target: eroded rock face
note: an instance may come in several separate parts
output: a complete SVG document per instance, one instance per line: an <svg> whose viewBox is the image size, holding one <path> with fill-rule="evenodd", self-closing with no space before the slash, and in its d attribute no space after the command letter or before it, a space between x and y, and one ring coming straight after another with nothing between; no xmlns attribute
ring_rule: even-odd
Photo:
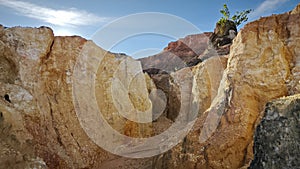
<svg viewBox="0 0 300 169"><path fill-rule="evenodd" d="M209 42L209 38L211 35L211 33L202 33L204 34L200 34L190 35L177 41L169 43L167 47L160 53L155 55L144 58L138 59L141 61L143 69L145 71L153 69L153 68L168 72L173 72L182 68L189 66L193 66L197 64L202 61L200 57L197 57L202 54L203 54L208 47Z"/></svg>
<svg viewBox="0 0 300 169"><path fill-rule="evenodd" d="M139 59L142 64L143 70L151 74L158 74L153 71L157 70L168 72L173 72L182 69L182 68L194 66L203 61L211 57L219 55L228 55L230 50L230 46L232 41L236 35L237 31L236 27L233 21L227 21L224 26L217 24L214 32L208 32L200 34L189 35L176 41L169 43L167 47L165 47L163 51L155 55Z"/></svg>
<svg viewBox="0 0 300 169"><path fill-rule="evenodd" d="M7 29L1 28L0 47L2 48L0 56L1 63L0 84L0 124L1 132L0 147L1 151L0 158L0 168L75 168L146 168L151 166L151 158L137 160L120 157L112 154L99 147L87 134L81 125L82 121L76 113L80 99L86 99L80 104L89 103L91 97L100 97L98 107L111 126L121 133L133 137L148 136L152 134L151 124L134 124L117 113L115 105L112 99L112 78L118 78L120 83L127 83L123 80L131 77L132 81L126 85L133 108L144 111L152 108L148 95L146 80L139 63L126 57L118 57L99 48L92 42L79 37L54 37L51 29L43 27L39 28L26 28L16 27ZM89 109L80 109L87 119L94 119L94 116L88 116ZM74 81L74 77L82 79L80 88L73 87L79 81ZM89 87L90 83L85 83L91 79L95 80L95 87ZM78 92L82 94L80 98L75 97ZM74 72L76 65L81 69ZM90 62L77 62L81 60ZM125 67L120 64L125 62ZM118 70L122 72L115 74ZM150 114L150 121L153 116ZM130 65L128 69L126 65Z"/></svg>
<svg viewBox="0 0 300 169"><path fill-rule="evenodd" d="M197 84L193 89L193 95L195 95L195 101L199 107L198 112L196 115L198 119L202 118L207 115L203 113L210 107L210 105L217 95L219 86L225 69L227 65L227 56L216 56L208 59L194 67L190 68L186 68L180 70L171 74L171 77L175 79L182 79L186 76L189 69L191 69L193 73L193 81ZM199 142L199 132L194 129L184 138L184 140L171 150L160 157L161 161L158 165L157 163L157 168L195 168L199 162L199 160L205 161L205 156L202 151L203 151L203 147ZM175 121L180 109L181 111L180 96L181 92L184 92L177 87L176 83L170 82L171 86L169 95L168 110L168 118L170 118ZM187 119L191 119L195 116L195 112L186 115ZM196 121L194 127L199 129L202 124Z"/></svg>
<svg viewBox="0 0 300 169"><path fill-rule="evenodd" d="M299 168L300 164L299 158L300 154L300 94L291 96L279 99L267 103L264 113L264 116L261 122L258 126L256 130L254 142L254 159L251 164L250 169L270 169L285 168L294 169Z"/></svg>
<svg viewBox="0 0 300 169"><path fill-rule="evenodd" d="M253 135L256 124L260 119L265 104L270 100L294 93L299 93L299 59L300 55L299 44L300 31L299 27L300 13L285 13L285 14L266 17L248 24L242 29L234 40L231 47L227 67L224 72L218 94L211 104L209 109L200 116L194 127L194 131L189 134L179 147L173 149L169 154L165 154L165 168L239 168L248 166L253 157Z"/></svg>
<svg viewBox="0 0 300 169"><path fill-rule="evenodd" d="M1 75L1 115L0 126L2 130L1 143L1 167L9 167L22 168L26 167L59 168L151 168L156 158L133 159L125 158L116 156L104 150L94 143L82 126L87 122L92 125L94 118L90 112L94 109L99 109L109 124L120 133L132 137L148 137L154 134L162 132L173 124L170 120L163 117L158 119L154 126L150 123L140 124L127 120L118 113L118 109L125 111L133 108L141 111L152 110L152 103L159 103L149 99L149 92L157 88L147 74L145 76L139 63L125 56L120 57L105 51L98 47L93 43L77 36L69 37L54 37L50 28L10 28L1 30L1 46L4 50L1 56L1 69L5 70ZM189 84L185 92L189 93L193 90L197 93L206 90L211 90L211 85L218 84L226 62L227 58L214 58L193 69L188 68L172 75L172 78L181 83L186 83L181 79L187 79ZM97 100L97 107L86 108L81 111L87 118L83 120L78 117L77 111L78 107L87 105L92 103L93 97ZM171 83L172 87L173 97L169 104L173 106L172 110L176 111L176 103L180 102L175 83ZM209 81L205 81L209 75L207 69L217 63L222 63L220 67L222 71L216 70ZM200 88L192 89L192 83L198 83L199 80L209 85ZM188 79L186 71L190 72L196 76L193 82ZM91 80L95 81L95 86L89 85ZM210 93L216 93L216 85ZM127 93L129 97L123 98ZM202 98L198 98L199 104ZM81 105L75 105L78 101ZM75 97L80 93L80 97ZM118 103L122 106L117 107Z"/></svg>
<svg viewBox="0 0 300 169"><path fill-rule="evenodd" d="M170 68L162 63L174 63L166 56L163 61L154 59L151 71L157 71L169 76L158 81L163 82L161 88L167 90L168 102L167 114L153 123L136 123L123 117L119 110L125 111L138 110L142 112L153 111L153 103L161 104L160 100L151 100L151 89L158 89L148 75L143 73L141 65L130 58L109 53L98 47L92 42L77 36L69 37L54 37L51 29L43 27L39 28L0 28L0 104L0 168L24 168L28 167L53 168L204 168L247 168L253 157L253 136L256 125L260 120L265 103L273 99L300 92L300 27L300 15L298 9L293 12L264 18L246 25L236 37L231 47L229 56L219 56L207 47L209 38L205 37L198 43L205 46L197 56L206 58L204 62L176 71L174 65ZM186 111L179 119L189 124L189 120L197 115L197 120L191 132L176 146L169 151L156 157L133 159L117 156L101 148L96 143L103 141L108 144L113 142L109 139L105 139L106 131L93 135L88 132L95 126L102 127L105 123L99 124L93 113L101 113L109 125L118 133L135 138L148 137L164 131L171 126L178 116L178 109L187 110L188 106L199 107L196 112ZM169 45L165 52L194 56L186 53L185 46L178 42ZM130 118L141 116L148 120L154 117L150 114L134 114ZM115 139L113 143L126 143L126 139ZM179 89L177 84L185 84L185 88ZM180 105L190 101L191 105L184 106ZM115 151L124 148L116 146ZM187 97L181 97L183 92ZM161 64L166 67L155 66ZM95 141L94 138L103 138ZM117 133L112 138L117 138Z"/></svg>
<svg viewBox="0 0 300 169"><path fill-rule="evenodd" d="M31 116L36 118L39 113L36 101L37 97L34 96L34 86L37 82L38 76L40 58L45 57L49 52L54 38L52 30L48 28L40 28L36 29L15 27L10 29L4 29L2 26L0 36L1 34L1 52L0 57L1 63L0 84L0 109L1 119L0 123L1 129L1 154L0 161L1 168L28 168L38 167L45 168L46 166L45 159L36 154L34 147L36 141L31 133L27 129L26 123L33 121L26 119ZM35 131L38 131L38 126L35 126Z"/></svg>

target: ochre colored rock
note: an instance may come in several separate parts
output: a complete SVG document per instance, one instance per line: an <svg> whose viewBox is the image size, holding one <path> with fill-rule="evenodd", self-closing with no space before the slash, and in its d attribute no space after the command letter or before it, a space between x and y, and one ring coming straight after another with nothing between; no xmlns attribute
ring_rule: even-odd
<svg viewBox="0 0 300 169"><path fill-rule="evenodd" d="M152 107L148 94L145 78L139 63L127 57L118 58L114 55L99 48L92 42L76 36L70 37L54 37L51 28L26 28L16 27L7 29L1 28L0 46L2 50L0 57L1 62L0 67L1 71L0 76L0 122L1 134L0 149L2 153L0 154L1 168L24 168L28 167L55 168L115 168L119 167L128 168L145 168L151 164L151 159L134 160L116 156L100 148L87 134L79 123L83 121L76 115L77 104L83 98L75 98L79 93L84 98L88 97L85 102L91 102L90 98L95 97L99 98L98 108L107 120L117 131L132 137L150 136L152 132L152 124L141 124L130 122L120 115L113 113L116 109L112 100L112 82L111 78L118 78L121 83L127 83L126 79L132 79L128 85L128 97L133 104L133 108L143 111L147 110L151 111ZM95 81L95 87L91 88L85 82L93 77ZM83 81L80 89L76 86L81 77ZM80 113L85 113L88 119L95 118L88 116L89 109ZM88 65L80 65L86 60ZM150 121L153 114L148 114ZM77 67L82 68L74 72ZM76 82L73 78L79 78ZM105 99L100 98L102 94Z"/></svg>
<svg viewBox="0 0 300 169"><path fill-rule="evenodd" d="M190 114L186 114L186 119L192 119L195 115L199 118L205 116L204 112L209 108L212 102L217 95L219 86L225 69L227 65L227 56L216 56L208 59L194 67L190 68L185 68L171 74L172 79L185 79L188 74L187 72L191 71L193 75L193 81L198 85L193 85L192 93L191 94L195 96L195 101L199 107L198 112L193 112ZM203 153L199 151L198 147L202 147L202 145L199 145L199 132L194 129L184 140L184 141L175 147L170 151L162 156L162 163L157 164L157 168L164 168L163 166L167 166L166 168L192 168L198 164L200 159L206 161ZM185 91L180 90L176 83L171 82L170 87L168 107L168 117L174 121L179 119L177 119L178 114L181 109L181 92ZM200 124L196 122L194 128L199 128Z"/></svg>
<svg viewBox="0 0 300 169"><path fill-rule="evenodd" d="M191 87L197 87L192 90L196 93L192 93L196 96L199 107L199 113L203 113L210 105L217 93L218 89L223 73L223 72L226 67L227 62L227 58L222 56L216 56L210 58L194 67L190 68L185 68L171 74L171 79L184 79L188 75L187 71L191 71L193 75L194 81L197 85ZM180 103L182 98L181 97L181 92L176 83L172 82L169 85L169 93L168 91L169 99L167 109L168 109L167 113L167 117L170 119L175 120L181 107Z"/></svg>
<svg viewBox="0 0 300 169"><path fill-rule="evenodd" d="M0 160L0 168L32 168L37 167L46 168L46 159L43 158L36 153L36 149L34 148L36 141L28 129L26 124L39 119L28 120L28 116L37 117L40 115L36 101L39 98L34 95L34 88L39 76L39 70L40 58L46 57L46 55L50 52L50 48L54 38L52 30L44 27L36 29L16 27L15 28L5 29L2 26L0 36L0 46L1 50L0 59L0 97L0 111L1 119L0 123L1 131L0 147L1 151ZM34 131L38 131L38 126L37 124Z"/></svg>
<svg viewBox="0 0 300 169"><path fill-rule="evenodd" d="M291 12L291 14L295 14L300 13L300 4L298 4Z"/></svg>
<svg viewBox="0 0 300 169"><path fill-rule="evenodd" d="M230 50L227 68L224 72L218 94L212 102L210 108L199 118L194 127L194 131L189 134L183 142L181 146L173 149L171 153L165 155L165 164L170 168L213 168L217 169L222 168L239 168L248 166L253 157L253 136L256 125L260 120L264 106L270 100L295 93L299 93L299 70L300 44L299 40L300 34L300 17L299 13L295 14L286 13L281 15L273 15L248 24L242 29L234 40Z"/></svg>
<svg viewBox="0 0 300 169"><path fill-rule="evenodd" d="M300 93L300 16L298 6L293 12L262 18L246 25L238 34L230 48L230 56L218 56L216 52L209 48L208 42L209 38L205 34L188 36L186 45L181 42L172 43L160 54L155 57L142 60L143 67L148 66L154 74L144 74L140 63L126 56L117 56L100 48L92 42L77 36L69 37L54 37L51 29L45 27L37 28L8 28L0 27L0 152L0 168L151 168L231 168L247 168L253 157L253 137L255 128L263 115L264 106L268 101L284 96ZM115 152L137 142L128 142L128 139L117 139L119 134L135 138L149 137L162 132L174 124L179 110L183 110L179 120L188 125L190 120L197 116L193 129L182 141L169 151L154 157L138 159L131 159L112 154L100 147L99 143L110 145L125 143L121 146L111 147ZM167 104L167 113L152 123L138 123L127 119L153 120L160 111L156 106L163 106ZM204 61L196 65L189 65L195 58ZM157 77L158 81L155 85L151 79L155 74L164 76ZM113 134L108 130L101 131L108 123L113 130ZM107 123L99 123L100 113ZM165 98L160 92L150 93L162 89L166 94ZM105 139L108 134L112 134L111 139ZM192 52L185 47L192 45ZM185 88L179 88L178 84L183 84ZM189 112L195 107L200 107L195 111ZM180 103L192 103L184 106Z"/></svg>

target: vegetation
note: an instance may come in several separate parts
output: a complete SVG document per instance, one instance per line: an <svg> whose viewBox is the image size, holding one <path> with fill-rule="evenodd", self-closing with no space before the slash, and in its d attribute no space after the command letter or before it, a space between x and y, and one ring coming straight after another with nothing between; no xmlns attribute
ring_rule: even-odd
<svg viewBox="0 0 300 169"><path fill-rule="evenodd" d="M247 21L248 19L247 15L252 11L251 9L245 10L241 12L236 12L230 19L230 12L226 4L224 4L223 7L224 8L220 10L220 13L223 15L218 22L218 24L225 25L228 20L230 20L234 22L236 26L238 26L242 23Z"/></svg>

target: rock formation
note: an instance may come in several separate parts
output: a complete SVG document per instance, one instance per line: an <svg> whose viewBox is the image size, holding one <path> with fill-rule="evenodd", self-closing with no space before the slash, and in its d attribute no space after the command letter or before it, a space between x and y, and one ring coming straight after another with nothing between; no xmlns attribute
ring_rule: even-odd
<svg viewBox="0 0 300 169"><path fill-rule="evenodd" d="M233 21L229 20L227 20L224 24L218 23L217 22L216 27L214 31L214 32L210 38L210 40L213 46L217 49L222 48L220 47L228 44L231 44L233 39L234 39L237 33L237 29L235 24Z"/></svg>
<svg viewBox="0 0 300 169"><path fill-rule="evenodd" d="M300 14L293 12L263 18L248 24L242 29L234 40L231 47L226 70L224 72L221 84L218 90L218 94L212 102L209 109L203 113L199 113L199 117L194 127L194 131L189 134L180 145L173 149L162 157L164 162L161 166L168 166L165 168L236 168L247 167L252 159L253 155L253 135L256 124L259 122L265 104L270 100L295 93L299 93L299 49L299 39L300 33L299 28Z"/></svg>
<svg viewBox="0 0 300 169"><path fill-rule="evenodd" d="M152 159L133 160L116 156L107 152L94 143L84 130L80 123L84 122L75 111L76 107L74 103L84 99L81 105L91 102L91 97L97 97L99 102L99 109L113 128L123 134L134 137L151 135L151 124L134 124L117 114L112 113L117 110L113 100L113 94L110 89L112 84L110 79L114 77L116 71L123 71L116 76L120 82L124 82L122 75L126 74L126 78L135 77L127 88L131 96L129 99L133 102L132 106L142 110L151 108L145 81L141 68L136 66L136 62L125 57L117 58L112 54L104 51L92 42L79 37L54 37L51 29L45 27L37 28L25 28L17 27L5 29L1 27L0 35L1 49L0 58L1 62L0 91L0 111L1 118L0 122L1 132L0 147L1 151L0 158L0 168L101 168L115 168L119 167L134 168L146 167ZM92 88L87 83L91 79L95 79L97 85ZM131 68L126 71L119 70L126 64ZM88 117L90 111L85 110L84 115L93 120L93 116ZM77 64L80 68L79 72L83 72L86 74L75 72ZM98 65L98 71L90 72ZM81 95L75 100L76 93ZM96 93L91 93L94 88ZM79 65L83 63L91 65ZM76 87L74 83L81 86ZM78 81L74 81L74 76Z"/></svg>
<svg viewBox="0 0 300 169"><path fill-rule="evenodd" d="M285 168L294 169L299 168L300 164L299 158L300 154L300 99L300 94L288 97L275 100L267 103L264 113L264 116L261 122L258 126L256 130L254 142L254 160L252 161L250 169L268 169Z"/></svg>
<svg viewBox="0 0 300 169"><path fill-rule="evenodd" d="M145 168L231 168L247 168L253 158L253 138L255 129L262 116L265 104L271 100L284 96L300 93L300 17L299 6L291 12L262 18L246 25L238 34L230 48L230 55L219 56L217 51L209 47L207 34L187 36L187 43L173 42L161 53L155 57L143 59L142 64L124 55L119 55L108 52L95 45L93 42L77 36L69 37L54 37L51 29L46 27L36 28L6 28L0 27L0 134L0 168ZM128 141L132 138L150 138L172 127L177 120L185 121L186 127L195 122L188 135L181 135L182 141L168 151L153 157L134 159L126 157L139 153L150 154L168 145L154 145L158 149L142 149L129 151L128 147L139 143L139 139ZM155 120L156 116L164 107L164 103L168 106L162 116ZM143 73L142 66L150 69L153 74ZM159 59L167 59L172 65L164 65L165 61ZM201 41L191 40L196 36L201 37ZM176 132L180 133L186 128L179 128ZM158 89L166 93L167 100ZM171 58L180 58L178 62ZM186 64L193 62L190 68ZM111 154L108 150L113 152L120 155ZM136 123L137 119L144 123ZM185 85L182 89L179 84ZM101 148L100 144L107 145ZM124 146L114 146L120 144Z"/></svg>
<svg viewBox="0 0 300 169"><path fill-rule="evenodd" d="M182 68L189 66L193 66L202 61L199 56L205 52L208 47L209 43L209 38L211 35L211 33L204 33L202 34L190 35L177 41L169 43L167 47L160 53L155 55L144 58L138 59L141 61L143 69L147 72L152 74L150 69L158 69L167 72L173 72Z"/></svg>
<svg viewBox="0 0 300 169"><path fill-rule="evenodd" d="M229 54L230 46L237 32L236 25L231 21L227 21L223 28L217 23L216 28L212 34L212 32L208 32L200 34L189 35L179 40L174 42L170 42L164 49L161 53L151 56L139 59L141 61L143 69L147 72L151 74L158 74L152 71L159 70L167 72L172 72L176 71L185 67L189 67L194 66L208 58L218 55L225 55Z"/></svg>

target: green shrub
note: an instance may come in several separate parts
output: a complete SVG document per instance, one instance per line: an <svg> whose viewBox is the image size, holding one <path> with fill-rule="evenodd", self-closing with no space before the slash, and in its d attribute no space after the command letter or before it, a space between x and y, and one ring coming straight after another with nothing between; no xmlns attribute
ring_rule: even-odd
<svg viewBox="0 0 300 169"><path fill-rule="evenodd" d="M237 26L238 26L242 23L247 21L248 19L247 15L252 11L251 9L245 10L241 12L236 12L230 19L230 12L226 4L224 4L223 7L224 8L220 10L220 13L223 15L218 22L218 24L225 25L225 24L228 20L232 20L235 24Z"/></svg>

